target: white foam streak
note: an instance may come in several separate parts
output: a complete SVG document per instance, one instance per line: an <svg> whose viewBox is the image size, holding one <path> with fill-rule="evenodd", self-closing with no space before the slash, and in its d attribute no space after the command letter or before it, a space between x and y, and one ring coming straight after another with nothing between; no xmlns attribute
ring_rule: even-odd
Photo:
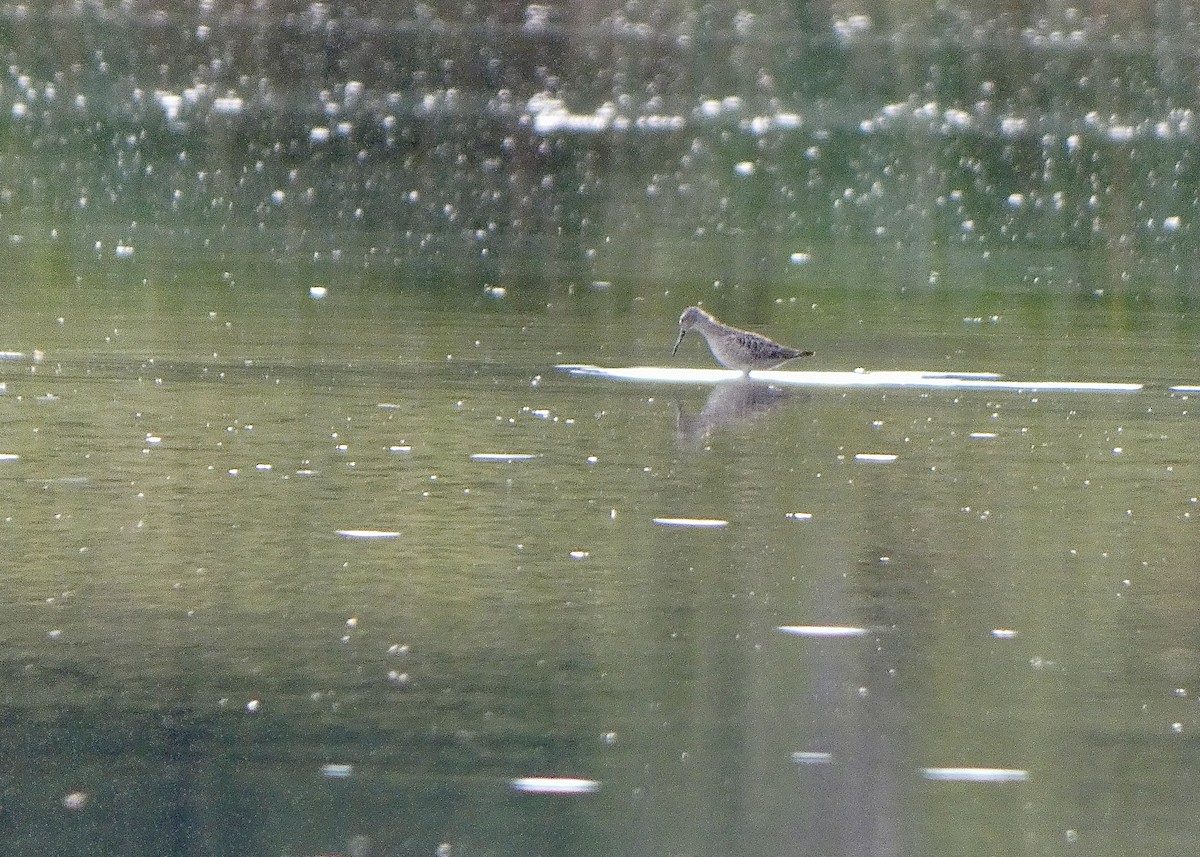
<svg viewBox="0 0 1200 857"><path fill-rule="evenodd" d="M849 637L862 636L866 634L866 629L861 627L847 626L820 626L797 625L793 626L778 626L777 630L790 635L808 637Z"/></svg>
<svg viewBox="0 0 1200 857"><path fill-rule="evenodd" d="M980 782L996 783L1001 782L1023 782L1029 779L1028 771L1019 769L972 767L948 767L942 768L930 767L921 769L921 774L927 779L939 781Z"/></svg>
<svg viewBox="0 0 1200 857"><path fill-rule="evenodd" d="M703 384L734 380L744 377L742 372L735 370L693 369L674 367L635 367L609 368L587 365L570 364L555 366L561 371L566 371L573 375L606 378L633 381Z"/></svg>
<svg viewBox="0 0 1200 857"><path fill-rule="evenodd" d="M483 462L498 462L503 463L529 460L539 457L535 454L517 453L476 453L469 456L472 461Z"/></svg>
<svg viewBox="0 0 1200 857"><path fill-rule="evenodd" d="M827 752L813 751L796 751L791 754L791 759L794 763L806 765L817 764L829 764L832 760L832 754Z"/></svg>
<svg viewBox="0 0 1200 857"><path fill-rule="evenodd" d="M593 793L599 789L600 785L598 781L583 778L563 777L523 777L514 779L510 783L511 787L518 791L531 794L555 794L572 795Z"/></svg>
<svg viewBox="0 0 1200 857"><path fill-rule="evenodd" d="M400 536L399 531L387 531L367 529L339 529L334 532L338 535L348 539L379 540L394 539Z"/></svg>
<svg viewBox="0 0 1200 857"><path fill-rule="evenodd" d="M881 371L816 371L756 370L748 373L748 379L784 386L824 387L968 389L1032 392L1136 392L1144 389L1141 383L1039 380L1035 381L1004 380L996 373L885 370ZM710 384L741 379L746 376L736 370L696 369L673 367L621 367L611 368L580 364L563 364L555 368L573 375L631 381L698 384Z"/></svg>
<svg viewBox="0 0 1200 857"><path fill-rule="evenodd" d="M656 525L668 527L691 528L721 528L727 526L729 522L725 520L717 519L662 517L657 517L652 519Z"/></svg>

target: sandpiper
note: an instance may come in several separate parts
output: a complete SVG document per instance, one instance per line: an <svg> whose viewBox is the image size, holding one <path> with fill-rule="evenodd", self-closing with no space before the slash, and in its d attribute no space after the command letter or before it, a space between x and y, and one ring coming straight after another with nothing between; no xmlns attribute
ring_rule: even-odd
<svg viewBox="0 0 1200 857"><path fill-rule="evenodd" d="M674 355L688 330L697 329L704 337L715 359L724 366L744 372L755 369L770 369L795 358L812 356L814 352L797 350L781 345L762 335L728 326L697 306L687 307L679 318L680 334L672 353Z"/></svg>

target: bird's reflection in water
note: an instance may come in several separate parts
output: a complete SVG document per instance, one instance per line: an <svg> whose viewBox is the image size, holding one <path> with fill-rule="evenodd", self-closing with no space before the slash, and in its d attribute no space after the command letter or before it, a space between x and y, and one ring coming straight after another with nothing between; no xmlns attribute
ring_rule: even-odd
<svg viewBox="0 0 1200 857"><path fill-rule="evenodd" d="M779 408L794 398L791 392L760 382L745 379L716 384L700 412L693 416L688 416L681 406L677 406L677 440L682 443L694 443L702 441L721 429L732 428L750 423Z"/></svg>

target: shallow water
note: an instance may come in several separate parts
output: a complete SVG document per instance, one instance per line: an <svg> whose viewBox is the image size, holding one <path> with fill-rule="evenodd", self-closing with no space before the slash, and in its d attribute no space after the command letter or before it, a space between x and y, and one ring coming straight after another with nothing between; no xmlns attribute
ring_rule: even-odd
<svg viewBox="0 0 1200 857"><path fill-rule="evenodd" d="M1052 852L1191 854L1197 834L1188 743L1197 727L1194 554L1200 475L1193 440L1195 311L1194 77L1187 19L1091 18L1073 9L1039 22L962 6L940 20L792 17L788 11L627 4L619 9L375 7L120 4L40 8L0 3L7 41L0 258L7 272L0 332L0 744L6 756L0 840L20 854L896 854ZM746 384L717 371L697 336L670 354L681 309L695 303L817 356Z"/></svg>
<svg viewBox="0 0 1200 857"><path fill-rule="evenodd" d="M6 743L13 758L10 842L38 848L121 847L319 851L370 845L371 853L421 853L446 842L468 853L521 850L627 851L853 848L927 851L1021 837L1054 849L1069 836L1127 845L1121 830L1137 813L1179 822L1186 809L1169 784L1191 775L1180 744L1197 724L1189 691L1199 661L1187 635L1197 466L1190 449L1190 396L1171 392L1156 361L1126 364L1120 377L1146 383L1140 392L762 387L775 393L713 410L714 387L575 377L553 367L652 340L668 356L673 317L574 320L509 312L414 311L401 329L373 294L245 298L236 313L211 315L198 298L164 313L152 288L134 286L116 315L105 289L45 291L26 335L40 353L2 362L5 496ZM951 318L942 338L986 340L984 348L949 349L954 366L1057 378L1060 368L1032 359L1055 344L1029 328L980 327ZM919 334L931 309L925 300L898 301L887 327ZM597 784L557 795L509 786L524 777L570 777ZM1141 341L1145 355L1170 347L1170 318ZM1156 794L1153 812L1126 793L1135 787ZM82 810L60 805L74 793L87 795ZM1111 328L1092 334L1111 348Z"/></svg>

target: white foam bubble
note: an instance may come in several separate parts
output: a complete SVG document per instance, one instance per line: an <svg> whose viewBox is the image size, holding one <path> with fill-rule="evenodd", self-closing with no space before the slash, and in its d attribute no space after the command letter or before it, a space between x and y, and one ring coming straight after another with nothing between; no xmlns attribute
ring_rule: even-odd
<svg viewBox="0 0 1200 857"><path fill-rule="evenodd" d="M244 101L241 97L235 96L222 96L214 99L212 103L212 109L215 113L227 115L233 115L241 113L244 107Z"/></svg>

